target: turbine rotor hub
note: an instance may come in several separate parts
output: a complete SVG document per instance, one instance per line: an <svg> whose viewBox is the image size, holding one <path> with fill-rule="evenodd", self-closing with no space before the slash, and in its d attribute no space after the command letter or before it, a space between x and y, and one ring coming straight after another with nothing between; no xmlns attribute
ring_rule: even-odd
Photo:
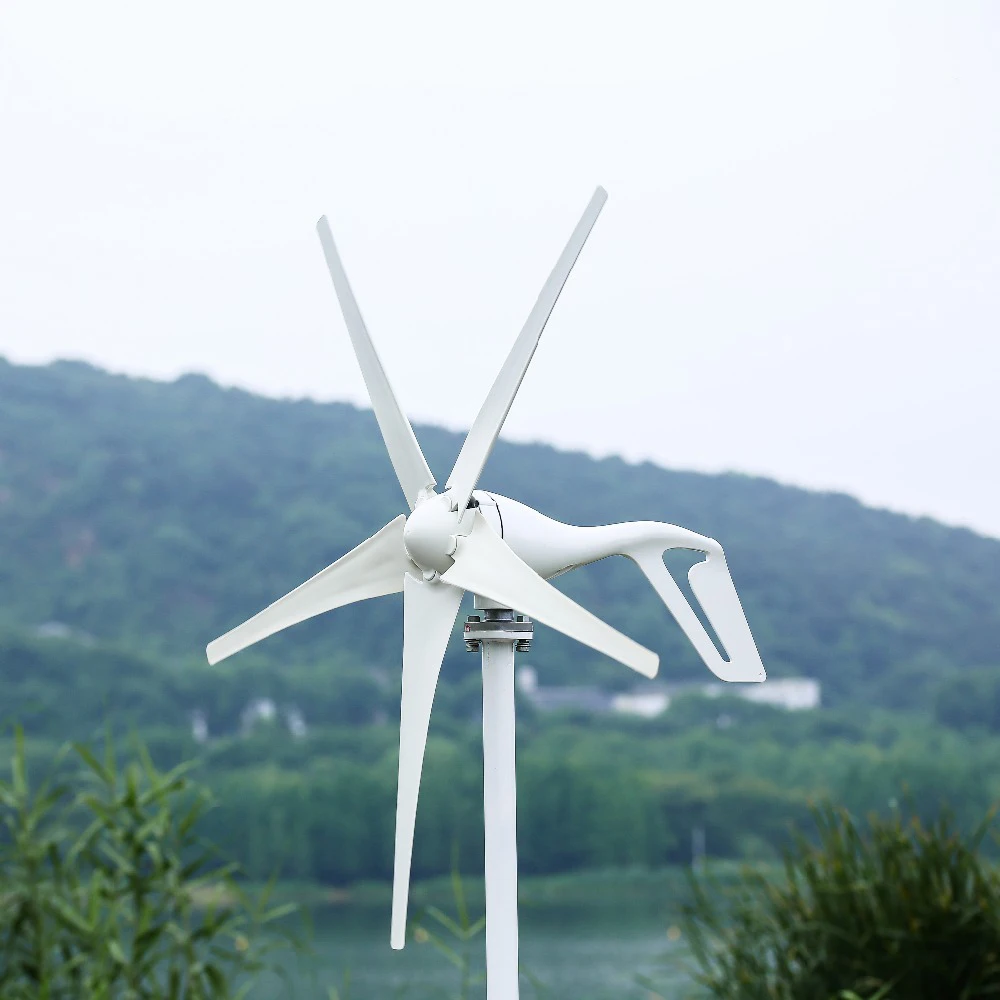
<svg viewBox="0 0 1000 1000"><path fill-rule="evenodd" d="M475 511L456 512L451 510L451 498L447 492L440 495L433 495L420 502L407 519L403 534L404 546L409 557L422 571L443 574L453 565L452 555L457 549L457 535L466 534L471 527L471 519L466 517Z"/></svg>

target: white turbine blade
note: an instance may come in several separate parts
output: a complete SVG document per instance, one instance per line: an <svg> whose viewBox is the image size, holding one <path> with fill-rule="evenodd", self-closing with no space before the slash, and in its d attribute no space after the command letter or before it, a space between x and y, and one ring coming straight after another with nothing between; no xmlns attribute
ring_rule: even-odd
<svg viewBox="0 0 1000 1000"><path fill-rule="evenodd" d="M658 668L658 656L617 631L587 611L546 581L517 556L489 525L482 513L476 509L471 534L458 537L453 566L442 575L442 580L521 612L621 662L647 677L654 677Z"/></svg>
<svg viewBox="0 0 1000 1000"><path fill-rule="evenodd" d="M652 584L709 669L722 680L729 682L763 682L766 674L720 546L706 553L708 558L690 568L688 577L693 591L726 651L729 660L723 658L685 596L664 564L662 547L630 553Z"/></svg>
<svg viewBox="0 0 1000 1000"><path fill-rule="evenodd" d="M404 631L402 689L393 888L390 944L393 949L404 948L411 861L419 787L432 705L442 662L463 595L463 590L441 582L428 583L407 573L404 585Z"/></svg>
<svg viewBox="0 0 1000 1000"><path fill-rule="evenodd" d="M471 428L449 478L447 487L453 490L458 510L464 510L502 427L549 317L590 232L607 198L606 190L598 187L557 262Z"/></svg>
<svg viewBox="0 0 1000 1000"><path fill-rule="evenodd" d="M337 296L368 391L372 406L396 474L411 510L415 507L420 490L435 486L436 481L431 473L408 420L399 405L362 317L338 253L327 219L324 215L317 223L317 229Z"/></svg>
<svg viewBox="0 0 1000 1000"><path fill-rule="evenodd" d="M406 517L401 514L370 538L288 594L278 600L252 618L207 645L208 661L213 664L274 633L322 613L350 603L402 591L405 572L413 567L404 549L403 534Z"/></svg>

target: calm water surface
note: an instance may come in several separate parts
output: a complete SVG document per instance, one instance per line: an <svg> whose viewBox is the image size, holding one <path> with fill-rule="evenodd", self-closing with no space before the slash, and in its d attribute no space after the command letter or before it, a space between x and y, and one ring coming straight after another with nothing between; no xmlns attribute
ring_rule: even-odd
<svg viewBox="0 0 1000 1000"><path fill-rule="evenodd" d="M589 900L524 902L520 911L521 964L532 977L522 977L521 1000L648 1000L657 995L635 982L638 974L650 977L665 1000L686 1000L697 995L685 970L689 966L683 942L667 935L670 927L676 923L676 907L638 895L619 899L597 898ZM406 949L397 953L389 948L389 905L346 904L313 909L313 957L291 961L288 985L267 981L253 997L327 998L329 988L339 988L341 1000L444 1000L483 1000L486 988L480 980L461 993L461 971L429 943L408 939ZM484 941L481 934L463 947L428 920L425 925L445 938L449 945L469 956L473 976L481 975L484 967ZM483 912L481 904L469 906L473 918ZM454 906L442 905L442 909L453 915ZM349 975L348 989L343 988L345 974Z"/></svg>

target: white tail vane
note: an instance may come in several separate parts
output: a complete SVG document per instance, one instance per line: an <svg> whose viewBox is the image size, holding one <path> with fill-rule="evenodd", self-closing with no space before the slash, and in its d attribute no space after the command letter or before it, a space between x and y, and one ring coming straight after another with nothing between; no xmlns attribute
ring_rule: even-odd
<svg viewBox="0 0 1000 1000"><path fill-rule="evenodd" d="M514 553L540 575L549 579L577 567L614 555L627 556L640 567L709 669L726 682L753 682L765 680L765 672L736 591L721 546L715 540L675 525L653 522L634 522L593 527L578 527L558 522L516 501L494 494L479 494L483 501L479 507L495 524ZM674 548L703 553L707 558L691 567L688 577L692 590L725 650L723 657L664 563L662 554ZM544 614L519 607L523 611L545 622Z"/></svg>
<svg viewBox="0 0 1000 1000"><path fill-rule="evenodd" d="M662 551L647 549L628 554L637 562L707 666L724 682L752 682L765 680L765 671L747 622L722 549L715 543L707 552L706 559L692 566L688 573L689 583L726 652L727 658L723 657L664 564Z"/></svg>
<svg viewBox="0 0 1000 1000"><path fill-rule="evenodd" d="M208 645L209 662L217 662L289 626L350 603L403 591L404 597L404 639L391 946L403 947L417 801L431 710L446 649L465 590L495 607L520 611L651 678L657 672L658 656L601 621L547 582L548 578L616 553L635 560L709 668L726 681L763 681L764 670L720 546L713 540L670 524L647 522L580 528L555 521L513 500L475 489L479 478L527 370L544 327L607 197L598 187L553 270L471 428L442 495L434 493L435 482L408 421L398 403L361 316L325 218L317 226L333 283L385 444L409 508L366 541L275 603ZM663 551L679 547L704 552L707 558L689 571L690 585L726 652L723 656L663 563ZM509 967L516 992L516 912L513 926L487 935L488 968ZM493 842L509 841L490 862L495 873L516 864L512 820ZM513 793L513 764L504 751L500 778L486 782L487 795ZM513 727L513 697L488 712L491 733ZM505 691L501 662L494 657L490 683ZM514 816L512 803L493 815ZM513 666L513 646L508 643L509 667ZM499 895L493 892L494 921ZM487 915L492 911L487 884Z"/></svg>

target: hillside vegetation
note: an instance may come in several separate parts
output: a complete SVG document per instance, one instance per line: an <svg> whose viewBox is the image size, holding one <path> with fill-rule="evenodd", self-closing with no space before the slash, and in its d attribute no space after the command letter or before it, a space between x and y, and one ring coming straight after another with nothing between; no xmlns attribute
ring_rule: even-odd
<svg viewBox="0 0 1000 1000"><path fill-rule="evenodd" d="M401 601L390 597L345 608L275 637L214 668L204 660L204 644L318 571L401 511L404 503L371 413L345 405L263 399L190 375L169 384L115 376L76 362L24 368L0 361L0 715L25 723L31 761L48 760L62 740L92 737L105 721L139 728L162 767L196 755L222 805L210 817L211 834L259 877L271 873L339 882L387 876L390 870L400 681ZM688 859L693 828L703 828L710 853L724 856L773 857L789 822L806 818L809 797L822 794L857 811L885 808L906 787L925 815L948 799L962 821L977 816L999 794L1000 722L1000 542L929 521L870 509L843 495L812 493L741 475L702 475L501 442L482 482L564 521L581 524L655 518L684 525L721 540L770 676L807 675L822 681L824 709L796 715L732 700L680 699L659 719L535 714L527 702L518 709L521 868L538 873L617 865L656 865ZM414 860L418 877L447 870L455 841L468 867L482 861L479 663L456 637L446 661L431 728ZM638 570L623 559L611 559L557 581L594 612L661 654L664 680L709 677ZM630 672L541 627L528 657L543 684L632 685ZM443 481L460 447L461 436L430 427L415 428L430 465ZM243 736L245 706L261 696L274 699L279 715ZM308 735L293 739L281 713L293 706L305 714ZM191 714L197 708L208 718L211 740L202 747L192 739Z"/></svg>
<svg viewBox="0 0 1000 1000"><path fill-rule="evenodd" d="M24 368L0 362L0 625L29 626L56 620L100 638L175 657L197 657L208 640L254 613L377 530L405 506L371 413L345 405L263 399L189 375L170 384L113 376L77 362ZM891 706L912 704L944 672L992 665L1000 645L1000 542L933 522L870 509L844 495L812 493L741 475L704 475L556 451L546 446L499 444L481 482L570 524L653 518L681 524L721 540L770 676L802 674L821 679L827 704L864 700ZM661 654L663 678L701 676L704 670L640 573L625 559L612 559L558 581L588 608ZM347 663L395 671L400 645L400 603L391 597L347 608L262 643L256 655L281 664L334 655ZM569 640L540 630L534 654L544 683L597 680L630 684L625 672ZM416 428L431 467L444 480L461 444L461 436L431 427ZM449 659L466 671L469 665L456 642Z"/></svg>

